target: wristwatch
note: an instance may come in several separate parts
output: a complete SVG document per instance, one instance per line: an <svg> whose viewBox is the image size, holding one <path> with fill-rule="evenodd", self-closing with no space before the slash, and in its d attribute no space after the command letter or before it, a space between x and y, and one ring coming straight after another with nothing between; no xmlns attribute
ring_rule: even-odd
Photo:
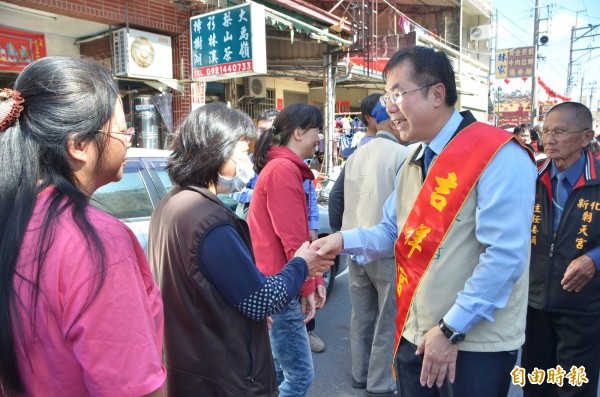
<svg viewBox="0 0 600 397"><path fill-rule="evenodd" d="M457 344L461 342L465 339L465 333L461 333L456 331L450 327L445 323L443 319L442 318L439 322L439 327L442 332L448 339L451 344Z"/></svg>

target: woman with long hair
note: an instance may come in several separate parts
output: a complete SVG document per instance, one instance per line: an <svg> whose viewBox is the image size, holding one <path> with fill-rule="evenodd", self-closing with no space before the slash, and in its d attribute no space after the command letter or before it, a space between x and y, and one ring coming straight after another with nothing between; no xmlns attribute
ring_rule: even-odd
<svg viewBox="0 0 600 397"><path fill-rule="evenodd" d="M254 191L248 219L252 241L258 267L266 275L276 274L309 236L307 208L307 200L302 181L314 179L313 173L303 160L314 156L315 148L319 140L318 136L323 123L321 112L312 106L304 104L293 104L284 108L275 119L271 127L261 134L256 146L254 157L254 167L259 176ZM306 395L314 377L313 363L308 335L304 324L313 318L317 307L321 307L325 300L324 288L317 291L315 277L308 277L297 298L291 301L284 310L272 316L273 321L270 337L281 397Z"/></svg>
<svg viewBox="0 0 600 397"><path fill-rule="evenodd" d="M165 306L165 363L168 370L167 389L169 397L206 396L277 396L277 388L268 334L267 317L284 308L295 298L305 279L323 268L305 239L277 272L265 276L257 269L246 223L220 201L215 194L241 174L247 174L244 163L248 161L249 140L255 137L256 129L248 116L219 102L213 102L197 109L184 119L171 145L173 152L167 168L175 187L157 206L151 218L149 237L149 260L160 286Z"/></svg>
<svg viewBox="0 0 600 397"><path fill-rule="evenodd" d="M97 63L61 57L45 57L27 66L17 79L13 90L5 89L0 94L0 290L0 392L7 396L161 396L166 373L161 361L163 314L159 290L154 282L142 249L133 234L123 223L89 204L90 197L97 188L122 177L126 154L134 131L127 126L118 89L109 72Z"/></svg>

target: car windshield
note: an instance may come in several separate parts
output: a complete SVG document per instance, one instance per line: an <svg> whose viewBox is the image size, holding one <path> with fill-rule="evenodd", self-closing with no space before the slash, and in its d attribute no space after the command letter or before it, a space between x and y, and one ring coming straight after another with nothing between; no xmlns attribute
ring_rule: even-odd
<svg viewBox="0 0 600 397"><path fill-rule="evenodd" d="M168 193L173 187L172 183L165 168L167 164L167 160L152 160L148 162L150 164L151 168L155 170L157 174L160 181Z"/></svg>

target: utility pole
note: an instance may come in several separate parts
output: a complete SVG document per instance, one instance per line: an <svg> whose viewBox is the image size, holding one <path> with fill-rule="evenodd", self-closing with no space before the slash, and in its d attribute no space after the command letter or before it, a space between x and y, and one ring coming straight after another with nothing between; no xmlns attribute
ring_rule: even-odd
<svg viewBox="0 0 600 397"><path fill-rule="evenodd" d="M493 91L491 88L491 81L492 73L496 74L495 73L496 63L496 55L498 31L497 27L498 19L498 12L496 7L493 12L491 16L491 25L493 26L494 36L492 40L492 45L490 50L489 65L488 83L488 87L490 98L492 98ZM496 107L494 102L492 105L492 112L494 116L494 125L497 126L499 125L499 111L495 111ZM496 94L496 103L498 98Z"/></svg>
<svg viewBox="0 0 600 397"><path fill-rule="evenodd" d="M581 41L579 44L583 44L578 48L574 48L574 43L581 39L586 39L590 42L596 40L596 37L600 36L599 30L600 24L596 25L587 24L589 25L579 28L573 25L572 29L570 51L567 81L567 87L564 95L570 96L572 86L574 81L573 75L573 65L578 61L587 53L591 53L593 50L600 49L600 46L596 46L592 47L589 43L586 47ZM573 54L577 51L586 51L583 55L579 56L577 59L573 59ZM578 31L583 31L583 33L578 33Z"/></svg>
<svg viewBox="0 0 600 397"><path fill-rule="evenodd" d="M534 17L534 33L533 37L534 59L533 72L531 94L531 109L530 124L532 128L534 126L537 118L537 112L538 108L537 101L537 75L538 53L539 30L540 8L540 0L536 0L535 6Z"/></svg>
<svg viewBox="0 0 600 397"><path fill-rule="evenodd" d="M575 27L574 25L571 29L571 38L570 45L569 60L567 78L567 84L565 94L566 96L570 96L572 80L572 65L573 47L575 31Z"/></svg>
<svg viewBox="0 0 600 397"><path fill-rule="evenodd" d="M335 149L333 139L333 135L335 124L335 73L333 63L332 48L327 45L323 45L323 86L325 87L324 116L324 141L325 143L324 164L325 175L329 175L333 169L333 153Z"/></svg>
<svg viewBox="0 0 600 397"><path fill-rule="evenodd" d="M582 75L580 91L579 102L582 103L583 95L584 82L585 74L585 70Z"/></svg>

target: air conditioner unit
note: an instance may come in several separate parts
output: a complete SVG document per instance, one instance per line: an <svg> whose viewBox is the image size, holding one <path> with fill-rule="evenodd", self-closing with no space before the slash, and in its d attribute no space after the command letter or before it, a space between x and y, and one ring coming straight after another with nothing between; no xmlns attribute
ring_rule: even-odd
<svg viewBox="0 0 600 397"><path fill-rule="evenodd" d="M470 40L485 40L491 38L492 33L491 30L491 25L482 25L480 26L471 27L470 30Z"/></svg>
<svg viewBox="0 0 600 397"><path fill-rule="evenodd" d="M131 29L122 28L113 32L113 55L115 76L157 79L162 78L169 79L173 79L173 70L171 38L168 36Z"/></svg>
<svg viewBox="0 0 600 397"><path fill-rule="evenodd" d="M264 78L258 77L248 77L244 79L245 97L261 98L265 98L267 89L266 86L266 82Z"/></svg>

